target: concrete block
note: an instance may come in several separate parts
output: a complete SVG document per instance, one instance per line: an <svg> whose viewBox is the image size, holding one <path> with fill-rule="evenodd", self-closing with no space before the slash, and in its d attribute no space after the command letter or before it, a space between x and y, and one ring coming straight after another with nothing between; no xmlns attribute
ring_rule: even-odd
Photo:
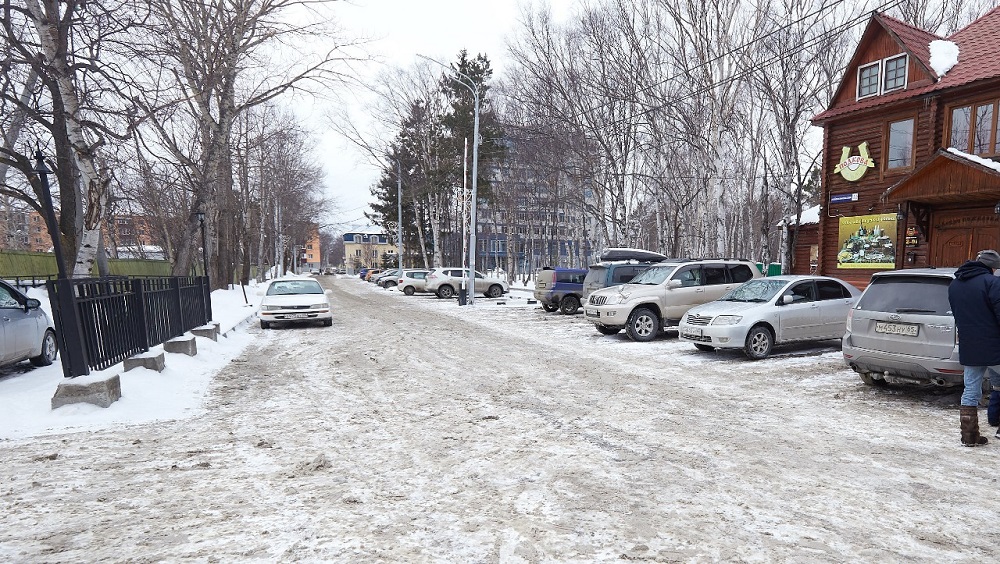
<svg viewBox="0 0 1000 564"><path fill-rule="evenodd" d="M163 352L155 354L150 354L138 355L124 360L124 369L126 372L136 368L145 368L159 372L163 371L165 367L165 356Z"/></svg>
<svg viewBox="0 0 1000 564"><path fill-rule="evenodd" d="M199 337L208 338L217 342L219 333L218 324L208 324L189 330L192 334Z"/></svg>
<svg viewBox="0 0 1000 564"><path fill-rule="evenodd" d="M164 351L167 352L185 354L189 356L197 356L197 346L195 337L193 336L183 336L168 340L164 344Z"/></svg>
<svg viewBox="0 0 1000 564"><path fill-rule="evenodd" d="M85 376L60 383L51 401L51 408L55 409L61 406L76 403L88 403L106 408L121 398L120 378L118 374L109 377L97 378Z"/></svg>

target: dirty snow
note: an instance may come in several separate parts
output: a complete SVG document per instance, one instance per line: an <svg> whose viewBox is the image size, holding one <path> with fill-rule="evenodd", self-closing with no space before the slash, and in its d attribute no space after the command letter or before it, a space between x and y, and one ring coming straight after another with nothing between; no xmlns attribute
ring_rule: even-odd
<svg viewBox="0 0 1000 564"><path fill-rule="evenodd" d="M836 342L779 349L772 359L751 363L737 353L701 353L670 335L650 343L632 343L622 335L602 336L580 315L545 314L520 290L503 300L478 299L473 308L423 295L410 297L351 278L319 278L334 290L335 326L263 330L244 324L229 336L250 342L221 369L199 353L211 383L185 416L91 426L78 431L27 433L0 441L0 560L13 562L148 561L518 562L673 561L922 562L995 561L998 551L987 529L1000 509L995 495L997 443L973 450L959 446L957 391L866 388L844 364ZM35 371L0 376L0 397L11 380L35 380Z"/></svg>

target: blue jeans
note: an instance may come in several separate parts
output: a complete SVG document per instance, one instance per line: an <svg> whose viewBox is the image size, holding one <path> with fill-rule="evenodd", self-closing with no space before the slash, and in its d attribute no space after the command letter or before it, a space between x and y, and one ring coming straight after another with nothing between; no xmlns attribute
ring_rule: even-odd
<svg viewBox="0 0 1000 564"><path fill-rule="evenodd" d="M993 366L964 366L964 391L961 398L961 405L966 406L977 406L982 397L982 382L984 375L988 377L992 385L996 389L1000 389L1000 365Z"/></svg>

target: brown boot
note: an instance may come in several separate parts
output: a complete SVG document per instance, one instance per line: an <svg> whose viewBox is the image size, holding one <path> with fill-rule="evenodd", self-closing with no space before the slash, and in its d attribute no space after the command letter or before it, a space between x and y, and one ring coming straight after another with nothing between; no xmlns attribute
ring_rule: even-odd
<svg viewBox="0 0 1000 564"><path fill-rule="evenodd" d="M966 406L962 405L960 409L961 439L963 445L973 447L987 444L988 440L979 434L978 417L978 410L977 406Z"/></svg>

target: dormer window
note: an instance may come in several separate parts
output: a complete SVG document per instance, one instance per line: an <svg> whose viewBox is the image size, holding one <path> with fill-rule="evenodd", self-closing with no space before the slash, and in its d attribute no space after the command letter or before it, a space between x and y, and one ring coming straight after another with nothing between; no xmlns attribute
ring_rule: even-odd
<svg viewBox="0 0 1000 564"><path fill-rule="evenodd" d="M906 88L907 78L908 55L904 53L858 67L857 100L873 96L885 94Z"/></svg>
<svg viewBox="0 0 1000 564"><path fill-rule="evenodd" d="M879 94L879 78L881 62L880 61L860 67L858 73L858 99L859 99Z"/></svg>
<svg viewBox="0 0 1000 564"><path fill-rule="evenodd" d="M906 85L907 63L907 55L903 54L898 56L886 59L884 63L884 78L882 91L885 93L896 90L903 89Z"/></svg>

